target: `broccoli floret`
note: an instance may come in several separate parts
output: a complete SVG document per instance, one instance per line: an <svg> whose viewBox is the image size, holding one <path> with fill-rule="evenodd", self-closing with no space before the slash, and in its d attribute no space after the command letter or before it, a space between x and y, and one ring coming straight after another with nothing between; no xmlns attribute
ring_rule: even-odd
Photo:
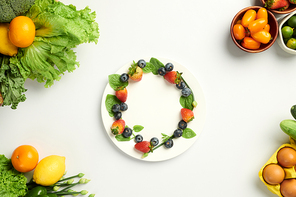
<svg viewBox="0 0 296 197"><path fill-rule="evenodd" d="M34 4L35 0L0 0L0 22L9 22L14 18L17 16L21 15L28 11L30 7Z"/></svg>
<svg viewBox="0 0 296 197"><path fill-rule="evenodd" d="M10 22L13 18L17 17L16 16L12 8L7 3L5 0L1 0L0 3L0 22Z"/></svg>

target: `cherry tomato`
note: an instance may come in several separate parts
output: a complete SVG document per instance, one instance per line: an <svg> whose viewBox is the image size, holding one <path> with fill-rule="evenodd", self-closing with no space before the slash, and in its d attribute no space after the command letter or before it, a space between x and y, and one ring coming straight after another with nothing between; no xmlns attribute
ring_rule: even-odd
<svg viewBox="0 0 296 197"><path fill-rule="evenodd" d="M22 172L28 172L34 169L36 166L39 160L39 156L37 151L33 146L29 145L21 145L15 149L12 155L11 160L13 166L17 171Z"/></svg>
<svg viewBox="0 0 296 197"><path fill-rule="evenodd" d="M256 19L264 18L268 24L268 13L266 9L264 8L260 8L257 12Z"/></svg>
<svg viewBox="0 0 296 197"><path fill-rule="evenodd" d="M237 24L241 24L241 20L239 20L235 23Z"/></svg>
<svg viewBox="0 0 296 197"><path fill-rule="evenodd" d="M247 11L246 11L244 15L243 16L241 23L244 27L248 27L249 23L255 20L256 18L256 11L252 9L251 9Z"/></svg>
<svg viewBox="0 0 296 197"><path fill-rule="evenodd" d="M235 24L233 28L233 33L236 40L242 40L245 36L245 28L240 24Z"/></svg>
<svg viewBox="0 0 296 197"><path fill-rule="evenodd" d="M257 32L253 34L252 33L252 38L258 42L265 44L267 44L271 39L271 35L270 33L263 30L262 30L258 32Z"/></svg>
<svg viewBox="0 0 296 197"><path fill-rule="evenodd" d="M245 37L242 42L241 44L244 48L251 49L258 49L260 47L261 43L254 40L253 38L249 37Z"/></svg>
<svg viewBox="0 0 296 197"><path fill-rule="evenodd" d="M264 31L269 32L270 30L270 26L271 25L267 24L266 25L263 29Z"/></svg>
<svg viewBox="0 0 296 197"><path fill-rule="evenodd" d="M248 28L250 30L251 34L261 31L266 26L267 22L264 18L259 18L261 19L257 19L249 23Z"/></svg>

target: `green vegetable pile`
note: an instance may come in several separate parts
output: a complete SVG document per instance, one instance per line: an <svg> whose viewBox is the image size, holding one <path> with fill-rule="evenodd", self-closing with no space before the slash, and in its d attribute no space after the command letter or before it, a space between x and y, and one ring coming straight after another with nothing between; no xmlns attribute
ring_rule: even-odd
<svg viewBox="0 0 296 197"><path fill-rule="evenodd" d="M7 106L11 105L11 109L16 109L19 103L25 101L26 98L24 94L25 90L24 85L25 80L29 79L36 80L41 83L45 83L45 88L52 86L54 82L60 80L62 75L66 72L73 72L79 64L76 60L76 54L72 49L78 45L83 43L98 42L99 34L98 24L95 22L96 14L87 7L78 11L74 5L65 5L54 0L35 0L35 2L25 14L27 16L32 19L36 27L36 34L33 44L26 48L20 48L16 57L0 56L0 88L3 99L3 106Z"/></svg>
<svg viewBox="0 0 296 197"><path fill-rule="evenodd" d="M23 174L15 170L12 165L11 160L7 158L3 155L0 155L0 196L3 197L17 197L26 195L26 194L28 190L26 185L27 179Z"/></svg>
<svg viewBox="0 0 296 197"><path fill-rule="evenodd" d="M29 8L33 5L35 0L1 0L0 3L0 22L9 22L14 18L27 12Z"/></svg>

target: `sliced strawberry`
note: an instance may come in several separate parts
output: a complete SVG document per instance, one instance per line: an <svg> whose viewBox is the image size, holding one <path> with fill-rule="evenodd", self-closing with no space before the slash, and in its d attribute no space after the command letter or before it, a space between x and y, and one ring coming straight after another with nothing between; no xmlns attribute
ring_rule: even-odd
<svg viewBox="0 0 296 197"><path fill-rule="evenodd" d="M122 119L118 119L120 120L116 120L115 123L114 121L111 127L111 132L115 135L117 135L123 133L125 126L125 121Z"/></svg>
<svg viewBox="0 0 296 197"><path fill-rule="evenodd" d="M164 78L170 83L175 84L179 84L181 80L181 77L182 73L180 73L177 71L171 71L167 73L164 75Z"/></svg>
<svg viewBox="0 0 296 197"><path fill-rule="evenodd" d="M143 142L136 143L134 147L138 150L144 153L146 153L150 151L151 150L151 146L149 141L141 141Z"/></svg>
<svg viewBox="0 0 296 197"><path fill-rule="evenodd" d="M288 5L289 1L288 3L288 0L267 0L265 3L265 7L267 7L269 9L278 9L283 8Z"/></svg>
<svg viewBox="0 0 296 197"><path fill-rule="evenodd" d="M192 110L186 108L182 108L181 111L181 115L183 120L188 123L189 122L193 120L194 119L194 115L193 111L190 111Z"/></svg>
<svg viewBox="0 0 296 197"><path fill-rule="evenodd" d="M127 98L127 95L128 93L126 88L124 88L124 89L116 91L115 94L118 99L122 102L124 102L122 103L126 102Z"/></svg>
<svg viewBox="0 0 296 197"><path fill-rule="evenodd" d="M136 63L133 63L129 69L129 70L128 74L130 79L137 82L140 81L141 81L143 75L143 71L141 67L140 69L139 65L138 67Z"/></svg>

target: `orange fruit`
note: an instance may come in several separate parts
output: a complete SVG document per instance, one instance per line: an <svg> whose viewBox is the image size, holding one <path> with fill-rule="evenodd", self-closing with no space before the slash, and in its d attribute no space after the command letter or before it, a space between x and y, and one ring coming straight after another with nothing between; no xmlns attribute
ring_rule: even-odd
<svg viewBox="0 0 296 197"><path fill-rule="evenodd" d="M39 155L37 151L33 146L29 145L21 145L15 149L12 155L11 160L13 166L17 171L22 172L28 172L32 170L36 167L39 160Z"/></svg>
<svg viewBox="0 0 296 197"><path fill-rule="evenodd" d="M12 43L16 46L22 48L24 48L29 46L33 43L35 36L35 25L33 21L28 17L24 16L18 16L11 21L9 27L9 38Z"/></svg>

